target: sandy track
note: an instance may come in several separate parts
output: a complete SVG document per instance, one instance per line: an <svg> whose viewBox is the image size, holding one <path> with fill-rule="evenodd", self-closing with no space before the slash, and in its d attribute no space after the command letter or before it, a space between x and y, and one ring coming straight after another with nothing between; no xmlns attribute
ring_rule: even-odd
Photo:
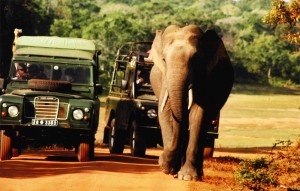
<svg viewBox="0 0 300 191"><path fill-rule="evenodd" d="M107 149L96 149L95 158L93 161L82 163L77 162L77 158L73 151L28 151L18 157L15 157L10 160L0 162L0 191L61 191L86 191L100 191L129 190L133 191L138 190L156 190L160 191L164 190L188 190L188 182L179 181L170 176L164 175L160 170L157 164L158 154L160 151L154 150L147 152L147 158L139 158L130 156L128 150L126 155L111 155L107 153Z"/></svg>
<svg viewBox="0 0 300 191"><path fill-rule="evenodd" d="M177 191L175 190L186 191L191 190L191 183L175 179L172 176L163 174L157 164L158 157L161 152L159 149L148 149L145 158L132 157L129 153L129 149L125 149L125 154L121 155L112 155L108 153L108 149L96 148L95 153L95 159L89 162L82 163L78 162L74 152L66 150L57 150L53 151L35 150L27 151L18 157L14 157L10 160L4 161L0 161L0 190L3 191L118 191L122 190L139 191ZM256 148L244 150L235 150L217 149L215 153L216 157L226 156L237 157L257 157L258 154L264 154L264 150L259 150ZM210 185L204 182L199 182L197 186L201 186L202 190L217 190L221 187L215 189L211 189Z"/></svg>

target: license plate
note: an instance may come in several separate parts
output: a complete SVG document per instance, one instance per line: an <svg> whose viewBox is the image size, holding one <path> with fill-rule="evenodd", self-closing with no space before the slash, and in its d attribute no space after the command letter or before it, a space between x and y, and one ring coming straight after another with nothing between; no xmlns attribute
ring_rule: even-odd
<svg viewBox="0 0 300 191"><path fill-rule="evenodd" d="M56 120L50 119L52 120L48 119L32 119L32 123L31 123L32 125L47 126L56 126L58 125L58 121Z"/></svg>

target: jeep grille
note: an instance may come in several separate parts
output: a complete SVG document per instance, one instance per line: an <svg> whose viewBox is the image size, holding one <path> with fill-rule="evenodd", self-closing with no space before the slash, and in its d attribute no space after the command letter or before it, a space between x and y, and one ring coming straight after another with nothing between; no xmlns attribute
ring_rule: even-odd
<svg viewBox="0 0 300 191"><path fill-rule="evenodd" d="M38 119L57 119L59 108L59 99L55 97L41 96L39 97L35 97L34 101L35 113L35 118Z"/></svg>

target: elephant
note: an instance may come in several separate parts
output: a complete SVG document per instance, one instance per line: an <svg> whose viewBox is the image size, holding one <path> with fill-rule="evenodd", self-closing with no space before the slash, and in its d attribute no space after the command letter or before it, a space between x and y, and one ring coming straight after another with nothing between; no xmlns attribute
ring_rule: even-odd
<svg viewBox="0 0 300 191"><path fill-rule="evenodd" d="M182 27L174 25L170 25L164 30L157 30L151 49L149 57L154 63L150 75L150 79L152 86L154 92L159 101L158 112L159 121L161 128L163 140L163 150L158 161L160 167L165 174L170 174L182 180L193 181L201 181L203 177L203 154L207 129L203 122L207 116L213 115L217 115L226 102L232 89L234 81L234 70L231 62L222 40L213 28L204 32L196 25L189 25Z"/></svg>

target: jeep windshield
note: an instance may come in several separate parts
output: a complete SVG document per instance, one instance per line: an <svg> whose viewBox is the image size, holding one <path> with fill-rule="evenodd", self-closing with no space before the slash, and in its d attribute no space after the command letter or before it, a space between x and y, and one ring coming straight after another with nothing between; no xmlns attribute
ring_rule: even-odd
<svg viewBox="0 0 300 191"><path fill-rule="evenodd" d="M61 81L67 81L73 84L90 84L92 81L92 66L72 65L55 63L51 63L23 62L18 62L16 61L12 63L10 74L11 80L22 81L26 81L32 79L56 80Z"/></svg>

